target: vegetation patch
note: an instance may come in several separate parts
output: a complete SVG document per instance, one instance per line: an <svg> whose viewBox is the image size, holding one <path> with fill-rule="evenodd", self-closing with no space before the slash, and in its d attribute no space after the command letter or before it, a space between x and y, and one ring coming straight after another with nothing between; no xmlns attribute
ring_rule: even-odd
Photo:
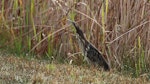
<svg viewBox="0 0 150 84"><path fill-rule="evenodd" d="M79 66L66 64L50 63L47 61L36 60L36 59L29 60L11 55L5 54L5 55L1 53L0 56L0 83L4 83L3 84L7 83L11 83L20 84L20 83L27 84L27 83L32 84L39 84L37 83L46 84L56 84L54 83L63 84L73 84L86 83L107 84L113 84L120 83L127 84L125 83L134 84L138 84L138 83L142 84L146 84L150 82L149 77L148 79L148 74L144 74L140 76L137 78L132 78L132 76L131 75L125 76L124 75L120 73L116 73L116 71L114 70L112 70L109 72L100 71L94 68L90 67L91 68L84 66Z"/></svg>
<svg viewBox="0 0 150 84"><path fill-rule="evenodd" d="M42 82L45 82L45 80L53 80L57 79L56 84L58 81L63 82L69 81L69 83L79 83L79 81L83 83L86 82L105 83L110 76L110 83L117 83L122 80L131 81L136 82L142 81L143 83L148 82L146 78L150 78L148 74L150 71L150 20L149 15L150 17L150 0L82 0L68 0L70 1L62 0L9 0L0 0L0 49L8 52L1 56L1 75L2 73L1 79L5 80L25 82L32 82L37 79ZM74 21L78 24L85 35L87 40L97 48L103 55L107 60L111 67L113 71L109 72L103 72L95 70L95 73L92 69L86 68L86 62L83 61L83 57L81 53L81 50L76 40L75 33L75 29L71 25L68 20ZM5 56L10 53L17 57L11 56ZM59 63L52 63L56 61ZM68 73L70 75L67 77Z"/></svg>

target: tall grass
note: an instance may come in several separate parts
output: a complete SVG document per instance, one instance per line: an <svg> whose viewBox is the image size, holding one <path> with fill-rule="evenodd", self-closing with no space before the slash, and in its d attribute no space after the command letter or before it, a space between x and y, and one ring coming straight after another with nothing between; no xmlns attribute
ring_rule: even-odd
<svg viewBox="0 0 150 84"><path fill-rule="evenodd" d="M112 68L115 68L122 71L133 72L134 76L138 76L149 71L150 65L150 31L150 1L148 0L96 0L92 1L92 0L83 1L73 0L69 1L63 0L49 0L45 1L37 0L1 0L0 3L0 35L1 39L5 39L0 41L0 47L3 48L7 46L9 48L16 53L32 53L36 54L41 57L45 56L45 55L51 58L64 60L68 62L72 61L75 64L79 64L83 63L82 59L79 48L74 35L73 29L67 21L66 19L70 18L78 23L84 32L87 39L101 51L108 60Z"/></svg>

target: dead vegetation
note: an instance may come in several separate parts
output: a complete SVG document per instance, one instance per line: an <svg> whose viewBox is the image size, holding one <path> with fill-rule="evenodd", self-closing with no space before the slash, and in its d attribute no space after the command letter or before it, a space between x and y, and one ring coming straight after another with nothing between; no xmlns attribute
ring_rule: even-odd
<svg viewBox="0 0 150 84"><path fill-rule="evenodd" d="M110 64L112 69L115 69L121 73L130 74L134 77L138 77L144 74L149 73L150 69L150 23L150 0L68 0L44 0L46 1L40 0L0 0L0 48L5 49L18 55L18 56L23 55L30 58L30 56L34 54L39 58L47 58L50 60L55 59L58 61L73 64L72 66L68 65L69 68L75 65L82 65L83 61L82 62L82 57L80 53L80 50L74 36L74 30L70 24L67 19L75 20L79 24L81 28L84 32L88 40L106 56ZM13 66L19 67L19 65L13 63ZM7 72L4 76L7 80ZM19 63L21 64L25 66L27 64ZM135 80L129 77L129 80ZM125 77L125 80L128 80L128 78ZM56 67L60 66L60 65L55 65ZM4 58L0 57L5 60L5 55ZM67 65L61 65L66 67ZM11 63L9 66L11 67Z"/></svg>
<svg viewBox="0 0 150 84"><path fill-rule="evenodd" d="M124 84L147 84L150 82L148 78L148 74L144 74L140 76L137 78L133 78L129 75L125 76L123 74L115 72L115 70L113 71L107 72L99 71L99 70L87 67L64 64L50 63L47 61L42 61L34 59L35 60L29 60L22 58L17 57L12 55L5 54L5 55L1 53L0 56L0 83L5 84L11 83L16 84L39 84L80 84L78 83L85 84L121 84L119 83Z"/></svg>

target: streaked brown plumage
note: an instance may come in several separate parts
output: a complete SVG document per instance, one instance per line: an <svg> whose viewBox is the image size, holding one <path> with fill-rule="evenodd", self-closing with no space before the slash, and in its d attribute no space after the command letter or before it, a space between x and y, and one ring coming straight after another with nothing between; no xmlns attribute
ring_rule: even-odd
<svg viewBox="0 0 150 84"><path fill-rule="evenodd" d="M99 52L97 48L96 48L89 42L88 42L83 34L82 30L79 28L80 27L76 25L75 22L71 21L76 30L77 37L79 45L86 60L89 64L93 64L95 66L99 66L97 67L103 66L104 70L110 70L109 64L107 62L100 52Z"/></svg>

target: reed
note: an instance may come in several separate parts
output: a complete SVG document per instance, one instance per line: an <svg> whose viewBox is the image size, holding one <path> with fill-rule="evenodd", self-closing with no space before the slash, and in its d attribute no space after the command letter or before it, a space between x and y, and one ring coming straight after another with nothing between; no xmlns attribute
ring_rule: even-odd
<svg viewBox="0 0 150 84"><path fill-rule="evenodd" d="M149 71L150 64L149 60L150 60L150 17L149 19L150 13L150 5L149 7L150 1L148 0L104 0L85 0L87 1L73 0L69 1L63 0L49 0L45 1L37 0L0 0L0 35L2 38L0 46L2 48L9 48L10 51L14 51L16 53L27 53L25 54L33 53L42 57L47 56L51 59L52 58L65 60L67 62L72 62L73 64L77 64L81 65L83 63L79 48L74 35L73 29L66 19L70 19L76 21L81 28L84 32L88 40L94 45L105 55L109 62L112 68L116 68L118 70L124 71L128 71L134 74L134 76L138 76Z"/></svg>

